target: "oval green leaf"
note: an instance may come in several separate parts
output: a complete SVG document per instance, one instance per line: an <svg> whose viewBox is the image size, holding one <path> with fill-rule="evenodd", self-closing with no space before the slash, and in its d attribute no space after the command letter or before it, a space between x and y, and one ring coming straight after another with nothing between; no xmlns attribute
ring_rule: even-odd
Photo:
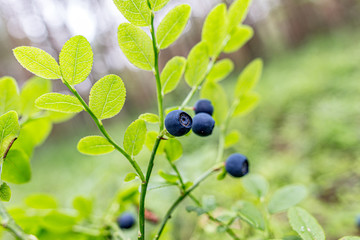
<svg viewBox="0 0 360 240"><path fill-rule="evenodd" d="M11 190L9 186L4 182L0 185L0 200L3 201L7 202L10 201L11 195Z"/></svg>
<svg viewBox="0 0 360 240"><path fill-rule="evenodd" d="M149 26L151 22L151 12L147 3L147 0L114 0L114 3L118 9L127 20L133 24L137 26ZM157 0L161 4L164 0L161 1Z"/></svg>
<svg viewBox="0 0 360 240"><path fill-rule="evenodd" d="M213 67L207 77L208 80L218 82L224 79L233 71L234 67L234 63L229 59L225 59L218 61Z"/></svg>
<svg viewBox="0 0 360 240"><path fill-rule="evenodd" d="M123 82L121 78L116 75L107 75L95 83L91 90L89 100L89 107L99 119L105 119L110 118L118 114L121 110L124 104L126 96L126 90Z"/></svg>
<svg viewBox="0 0 360 240"><path fill-rule="evenodd" d="M181 157L183 153L183 149L181 144L179 140L172 138L170 139L168 139L165 144L165 151L167 159L172 162L175 161Z"/></svg>
<svg viewBox="0 0 360 240"><path fill-rule="evenodd" d="M265 178L260 175L255 174L251 174L244 178L242 182L244 186L247 191L253 194L259 198L265 197L268 192L269 186L269 185Z"/></svg>
<svg viewBox="0 0 360 240"><path fill-rule="evenodd" d="M148 133L147 131L146 137L145 144L149 151L152 151L153 147L158 136L158 132L153 131L149 131ZM163 154L164 152L164 146L165 142L163 141L161 141L158 148L157 153L158 154Z"/></svg>
<svg viewBox="0 0 360 240"><path fill-rule="evenodd" d="M60 67L62 75L65 81L69 83L70 85L74 85L78 84L82 82L87 78L91 71L93 63L93 53L90 44L85 37L81 36L74 36L67 41L64 45L60 53L59 58Z"/></svg>
<svg viewBox="0 0 360 240"><path fill-rule="evenodd" d="M115 150L114 146L109 143L108 140L103 137L99 136L88 136L83 138L79 141L79 142L77 146L78 151L84 154L91 155L97 155L109 153Z"/></svg>
<svg viewBox="0 0 360 240"><path fill-rule="evenodd" d="M307 193L307 191L305 187L301 185L290 185L282 188L276 191L273 195L269 202L268 207L269 212L272 214L284 211L291 207L292 207L299 203L306 197Z"/></svg>
<svg viewBox="0 0 360 240"><path fill-rule="evenodd" d="M265 228L265 223L264 218L260 211L255 207L255 205L250 202L244 201L239 201L236 206L238 214L239 214L240 218L255 228L262 230L266 229Z"/></svg>
<svg viewBox="0 0 360 240"><path fill-rule="evenodd" d="M25 203L28 207L36 209L54 209L58 207L57 201L54 197L48 194L32 194L25 198Z"/></svg>
<svg viewBox="0 0 360 240"><path fill-rule="evenodd" d="M240 23L242 23L245 18L247 14L252 1L253 0L235 0L231 5L228 12L228 18L229 26L228 30L230 34Z"/></svg>
<svg viewBox="0 0 360 240"><path fill-rule="evenodd" d="M146 130L147 132L145 121L140 119L139 119L130 124L130 125L125 132L123 145L126 152L130 154L131 156L135 156L139 154L142 149L145 142L146 136Z"/></svg>
<svg viewBox="0 0 360 240"><path fill-rule="evenodd" d="M19 184L21 184L29 182L31 178L31 168L30 163L29 156L25 154L22 150L15 149L11 149L7 155L6 159L4 160L2 174L2 180L12 183Z"/></svg>
<svg viewBox="0 0 360 240"><path fill-rule="evenodd" d="M251 112L258 104L260 100L260 95L256 93L252 93L250 92L240 96L240 100L234 111L233 116L234 117L239 116L243 116Z"/></svg>
<svg viewBox="0 0 360 240"><path fill-rule="evenodd" d="M228 94L227 94L222 86L217 83L208 81L204 85L201 90L200 94L201 98L209 99L212 103L214 106L214 111L213 116L217 125L219 126L225 119L227 115L229 108L228 100L227 99Z"/></svg>
<svg viewBox="0 0 360 240"><path fill-rule="evenodd" d="M39 97L35 102L36 107L42 109L60 112L67 113L77 113L82 111L83 107L80 102L76 97L68 95L66 95L58 93L48 93Z"/></svg>
<svg viewBox="0 0 360 240"><path fill-rule="evenodd" d="M15 139L19 136L20 130L20 126L18 120L18 116L16 112L14 111L10 111L0 116L0 132L2 133L0 136L0 160L6 157L6 155Z"/></svg>
<svg viewBox="0 0 360 240"><path fill-rule="evenodd" d="M139 119L146 121L144 122L153 123L159 123L159 119L158 115L150 113L144 113L146 114L141 114L139 117Z"/></svg>
<svg viewBox="0 0 360 240"><path fill-rule="evenodd" d="M158 11L162 9L170 0L150 0L151 7L154 11Z"/></svg>
<svg viewBox="0 0 360 240"><path fill-rule="evenodd" d="M238 98L242 95L252 90L256 85L261 75L263 66L263 63L261 59L256 59L254 60L248 64L239 76L235 87L235 97Z"/></svg>
<svg viewBox="0 0 360 240"><path fill-rule="evenodd" d="M239 142L240 136L240 135L239 131L235 130L233 130L228 134L226 135L225 140L225 148L229 148L233 146L234 145Z"/></svg>
<svg viewBox="0 0 360 240"><path fill-rule="evenodd" d="M158 175L159 173L159 176L163 178L166 182L172 183L176 183L178 180L178 176L164 172L163 170L159 170Z"/></svg>
<svg viewBox="0 0 360 240"><path fill-rule="evenodd" d="M19 95L18 86L15 79L11 77L4 77L0 78L0 115L12 110L17 111L18 111L20 104L20 100Z"/></svg>
<svg viewBox="0 0 360 240"><path fill-rule="evenodd" d="M186 64L186 60L185 58L176 56L169 60L165 66L160 76L162 88L162 94L164 95L173 91L178 85L184 72Z"/></svg>
<svg viewBox="0 0 360 240"><path fill-rule="evenodd" d="M133 180L137 177L139 176L135 173L129 173L125 176L124 181L125 182L129 182Z"/></svg>
<svg viewBox="0 0 360 240"><path fill-rule="evenodd" d="M234 52L238 50L243 46L252 38L254 33L253 29L249 26L244 26L239 26L232 32L231 36L224 49L225 54L226 53L230 53Z"/></svg>
<svg viewBox="0 0 360 240"><path fill-rule="evenodd" d="M204 78L206 74L208 68L209 62L208 48L206 43L205 42L201 42L199 43L193 47L188 56L185 72L185 79L189 86L191 87L195 86L200 83Z"/></svg>

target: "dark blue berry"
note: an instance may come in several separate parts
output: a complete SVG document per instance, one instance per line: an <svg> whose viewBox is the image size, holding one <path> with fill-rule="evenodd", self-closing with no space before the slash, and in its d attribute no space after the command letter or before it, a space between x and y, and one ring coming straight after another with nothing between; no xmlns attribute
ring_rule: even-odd
<svg viewBox="0 0 360 240"><path fill-rule="evenodd" d="M194 133L200 136L207 136L211 135L214 127L215 123L214 119L209 114L205 113L199 113L194 116L193 121L192 129Z"/></svg>
<svg viewBox="0 0 360 240"><path fill-rule="evenodd" d="M246 175L249 171L249 165L247 157L241 154L237 153L229 156L225 163L225 168L226 170L231 176L236 177L242 177Z"/></svg>
<svg viewBox="0 0 360 240"><path fill-rule="evenodd" d="M356 226L359 230L360 229L360 214L356 216Z"/></svg>
<svg viewBox="0 0 360 240"><path fill-rule="evenodd" d="M210 115L212 115L214 110L213 106L211 102L212 101L210 101L206 99L200 99L195 103L194 108L195 114L202 113L206 113Z"/></svg>
<svg viewBox="0 0 360 240"><path fill-rule="evenodd" d="M167 114L166 118L165 119L165 126L167 130L171 135L176 136L182 136L189 132L192 126L193 121L192 120L191 116L189 115L185 112L181 110L174 110Z"/></svg>
<svg viewBox="0 0 360 240"><path fill-rule="evenodd" d="M135 218L132 213L125 212L117 218L117 222L118 226L122 229L130 229L135 223Z"/></svg>

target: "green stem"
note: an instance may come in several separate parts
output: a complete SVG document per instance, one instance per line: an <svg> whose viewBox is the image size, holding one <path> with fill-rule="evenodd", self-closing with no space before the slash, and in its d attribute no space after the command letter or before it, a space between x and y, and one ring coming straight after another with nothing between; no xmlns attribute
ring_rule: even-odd
<svg viewBox="0 0 360 240"><path fill-rule="evenodd" d="M64 83L68 88L80 102L84 108L86 112L88 112L97 126L104 136L114 148L127 158L127 159L133 167L139 176L142 181L146 181L143 173L140 167L137 163L137 162L133 160L131 156L123 149L117 144L115 142L108 133L104 127L102 121L96 117L96 116L84 100L80 95L75 89L75 88L65 81L63 81Z"/></svg>
<svg viewBox="0 0 360 240"><path fill-rule="evenodd" d="M10 215L6 210L5 207L1 201L0 202L0 210L1 224L4 228L8 230L15 236L19 239L24 240L37 240L37 238L35 236L26 234L20 226L16 224L16 223Z"/></svg>

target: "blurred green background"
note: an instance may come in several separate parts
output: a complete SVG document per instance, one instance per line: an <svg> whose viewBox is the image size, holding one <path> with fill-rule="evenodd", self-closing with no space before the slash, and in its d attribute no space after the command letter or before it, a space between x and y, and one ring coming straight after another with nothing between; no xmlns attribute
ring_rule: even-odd
<svg viewBox="0 0 360 240"><path fill-rule="evenodd" d="M238 53L228 56L234 60L237 68L232 76L223 82L230 95L232 88L241 69L249 60L259 56L264 58L264 72L257 88L262 98L259 107L248 116L232 121L231 127L242 132L240 143L225 153L242 152L250 158L251 172L263 175L270 183L271 192L284 185L298 183L306 185L309 190L309 196L301 205L314 215L325 229L328 239L337 239L345 235L359 235L354 219L360 212L360 147L360 104L360 39L358 1L270 1L265 1L269 6L267 10L261 9L262 0L256 1L246 22L255 27L255 38ZM13 195L9 206L21 206L25 197L31 193L48 193L56 196L63 207L70 207L74 196L82 195L94 198L98 215L105 210L119 188L126 187L134 183L124 183L123 179L131 169L125 159L116 153L95 157L81 155L75 148L80 137L99 133L90 118L84 114L77 116L69 122L56 125L46 143L36 150L32 161L33 177L30 183L22 185L11 185ZM95 78L108 73L118 73L123 79L129 93L124 111L114 119L104 123L117 142L122 142L124 132L129 123L144 111L156 113L156 100L152 78L149 74L137 71L127 63L117 48L114 52L120 56L117 60L113 53L116 25L121 15L116 13L111 30L94 33L93 42L94 50L98 55L92 77L79 88L85 95ZM0 75L13 75L22 83L30 76L22 70L9 53L14 46L30 44L58 52L55 41L64 42L68 35L78 34L70 28L56 41L47 27L47 37L36 42L34 37L25 34L20 37L8 30L16 19L20 7L10 2L1 5L1 11L8 13L2 15L2 53ZM177 163L186 180L192 180L213 164L218 128L214 134L208 138L201 138L193 135L181 138L184 148L184 155ZM173 239L224 239L225 235L216 235L212 226L202 227L205 220L185 211L186 202L179 207L172 221L176 226L171 231ZM194 195L215 195L220 205L226 207L247 196L239 180L228 177L221 182L212 177ZM187 33L171 48L161 55L163 65L172 54L186 55L191 46L200 39L196 30L203 21L203 15L215 4L210 1L195 1L194 6L202 6L203 14L196 11ZM150 190L147 202L149 208L162 217L166 208L179 193L174 187ZM173 95L165 100L166 108L178 104L184 97L189 90L183 82ZM286 233L291 232L285 215L277 214L273 222ZM150 152L145 147L137 160L145 168ZM160 169L170 169L161 155L155 162L155 173ZM45 0L39 1L18 1L26 5L44 4ZM160 178L154 175L152 181L153 187L162 182ZM103 4L96 1L104 12L112 3ZM49 5L63 4L59 1L48 1ZM69 1L64 1L64 11L71 5ZM105 26L97 22L97 30ZM47 18L43 18L44 23L51 24ZM10 9L14 15L7 18ZM29 10L25 12L30 16L34 13ZM61 91L60 83L56 90ZM118 60L122 63L110 63ZM87 1L73 1L79 3Z"/></svg>

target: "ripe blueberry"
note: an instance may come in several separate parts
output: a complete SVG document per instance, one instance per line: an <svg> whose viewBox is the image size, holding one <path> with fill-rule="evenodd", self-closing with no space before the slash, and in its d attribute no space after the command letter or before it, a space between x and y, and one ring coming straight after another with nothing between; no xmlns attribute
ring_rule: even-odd
<svg viewBox="0 0 360 240"><path fill-rule="evenodd" d="M175 110L168 113L168 114L165 119L165 126L167 130L171 135L176 136L182 136L189 132L191 128L193 122L191 116L189 115L185 112L181 110Z"/></svg>
<svg viewBox="0 0 360 240"><path fill-rule="evenodd" d="M200 112L206 113L210 115L212 115L214 109L212 104L211 101L210 101L206 99L200 99L195 103L194 108L195 114L202 113Z"/></svg>
<svg viewBox="0 0 360 240"><path fill-rule="evenodd" d="M132 213L125 212L117 218L117 222L118 226L122 229L130 229L135 223L135 219Z"/></svg>
<svg viewBox="0 0 360 240"><path fill-rule="evenodd" d="M249 165L247 157L241 154L237 153L229 156L225 163L225 168L226 170L231 176L236 177L242 177L246 175L249 171Z"/></svg>
<svg viewBox="0 0 360 240"><path fill-rule="evenodd" d="M199 113L194 116L193 121L192 129L194 133L200 136L208 136L212 133L215 123L214 119L208 114L206 113Z"/></svg>
<svg viewBox="0 0 360 240"><path fill-rule="evenodd" d="M360 231L360 214L356 216L356 226Z"/></svg>

